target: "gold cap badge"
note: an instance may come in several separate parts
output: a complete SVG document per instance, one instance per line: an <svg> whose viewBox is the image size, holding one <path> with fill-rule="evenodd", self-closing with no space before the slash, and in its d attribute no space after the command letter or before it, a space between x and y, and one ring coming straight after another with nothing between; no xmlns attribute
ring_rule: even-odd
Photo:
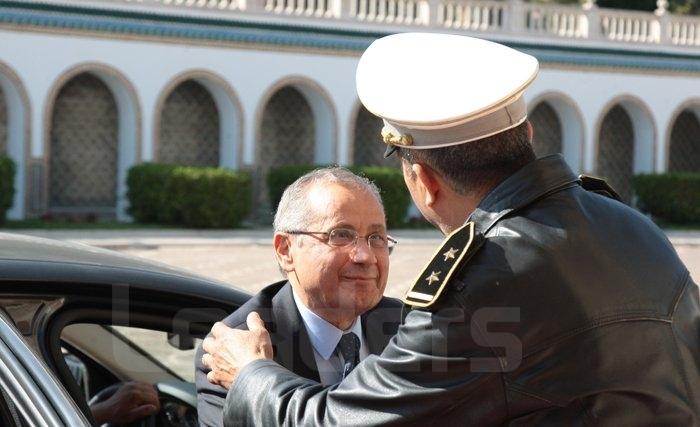
<svg viewBox="0 0 700 427"><path fill-rule="evenodd" d="M408 146L413 145L413 139L410 134L402 135L395 135L390 131L383 129L381 134L383 139L383 142L388 145L393 145Z"/></svg>

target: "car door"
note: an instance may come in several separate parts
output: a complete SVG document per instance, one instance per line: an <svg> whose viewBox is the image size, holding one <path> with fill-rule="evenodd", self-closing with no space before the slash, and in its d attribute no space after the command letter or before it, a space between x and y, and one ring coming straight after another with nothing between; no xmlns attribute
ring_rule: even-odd
<svg viewBox="0 0 700 427"><path fill-rule="evenodd" d="M19 426L72 426L81 427L90 425L65 390L46 366L27 345L13 325L0 315L0 388L2 392L2 418L3 425Z"/></svg>

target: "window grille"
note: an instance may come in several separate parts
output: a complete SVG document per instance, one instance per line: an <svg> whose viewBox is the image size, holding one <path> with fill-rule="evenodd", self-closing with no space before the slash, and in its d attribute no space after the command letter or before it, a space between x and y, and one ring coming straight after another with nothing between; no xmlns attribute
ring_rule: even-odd
<svg viewBox="0 0 700 427"><path fill-rule="evenodd" d="M220 120L216 103L207 89L194 80L188 80L177 86L168 96L163 106L161 114L159 137L157 152L157 158L158 162L194 166L219 166L220 136Z"/></svg>
<svg viewBox="0 0 700 427"><path fill-rule="evenodd" d="M541 157L562 152L562 126L556 112L548 102L540 102L532 111L529 115L529 119L533 127L534 132L533 141L533 148L537 157Z"/></svg>
<svg viewBox="0 0 700 427"><path fill-rule="evenodd" d="M700 172L700 121L695 113L690 110L684 110L678 117L675 122L672 129L671 135L669 159L669 172Z"/></svg>
<svg viewBox="0 0 700 427"><path fill-rule="evenodd" d="M383 156L386 146L382 143L381 132L383 125L383 121L361 106L356 119L353 146L353 164L358 165L400 167L400 162L397 156L393 155L385 159Z"/></svg>
<svg viewBox="0 0 700 427"><path fill-rule="evenodd" d="M607 113L602 123L599 136L597 174L607 179L609 184L618 192L624 201L630 202L632 194L631 180L633 173L634 145L634 133L631 119L622 106L616 106Z"/></svg>
<svg viewBox="0 0 700 427"><path fill-rule="evenodd" d="M113 213L116 199L116 183L118 144L118 115L116 103L109 89L100 79L90 73L83 73L70 80L60 91L55 101L52 117L50 137L49 203L52 210L64 210L80 212Z"/></svg>
<svg viewBox="0 0 700 427"><path fill-rule="evenodd" d="M287 165L304 165L315 164L315 124L311 107L303 95L295 88L288 86L276 92L270 99L265 108L262 119L258 149L258 164L254 174L254 194L258 197L255 201L257 209L269 206L266 180L269 170L276 167ZM271 206L270 212L276 208Z"/></svg>

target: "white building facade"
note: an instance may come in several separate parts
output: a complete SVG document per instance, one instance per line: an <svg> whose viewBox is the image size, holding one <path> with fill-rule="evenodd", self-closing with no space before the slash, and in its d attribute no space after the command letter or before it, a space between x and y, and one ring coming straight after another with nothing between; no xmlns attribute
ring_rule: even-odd
<svg viewBox="0 0 700 427"><path fill-rule="evenodd" d="M583 7L539 6L517 0L496 1L440 0L137 0L9 1L0 3L0 149L17 163L15 202L7 216L14 219L54 215L89 214L127 220L126 177L129 167L147 161L214 166L250 170L262 189L265 173L272 167L288 164L379 164L383 149L378 139L379 121L360 106L355 92L354 73L360 54L376 37L400 31L440 31L478 36L498 41L537 56L542 72L526 94L535 131L535 148L539 155L560 151L575 171L607 176L626 198L631 199L630 176L643 172L700 171L700 19L670 16L661 8L655 14L603 10L590 3ZM411 64L397 64L397 73ZM265 204L264 195L255 202Z"/></svg>

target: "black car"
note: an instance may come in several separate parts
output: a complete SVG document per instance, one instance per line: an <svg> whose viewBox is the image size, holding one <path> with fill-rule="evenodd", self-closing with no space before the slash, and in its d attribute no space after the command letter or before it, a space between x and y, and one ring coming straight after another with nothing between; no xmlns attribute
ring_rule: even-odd
<svg viewBox="0 0 700 427"><path fill-rule="evenodd" d="M122 383L135 380L154 384L161 398L161 412L137 423L143 426L197 426L193 360L195 348L214 323L244 303L250 295L216 282L160 264L93 247L11 234L0 233L0 417L1 425L85 426L94 424L88 404L108 398Z"/></svg>

